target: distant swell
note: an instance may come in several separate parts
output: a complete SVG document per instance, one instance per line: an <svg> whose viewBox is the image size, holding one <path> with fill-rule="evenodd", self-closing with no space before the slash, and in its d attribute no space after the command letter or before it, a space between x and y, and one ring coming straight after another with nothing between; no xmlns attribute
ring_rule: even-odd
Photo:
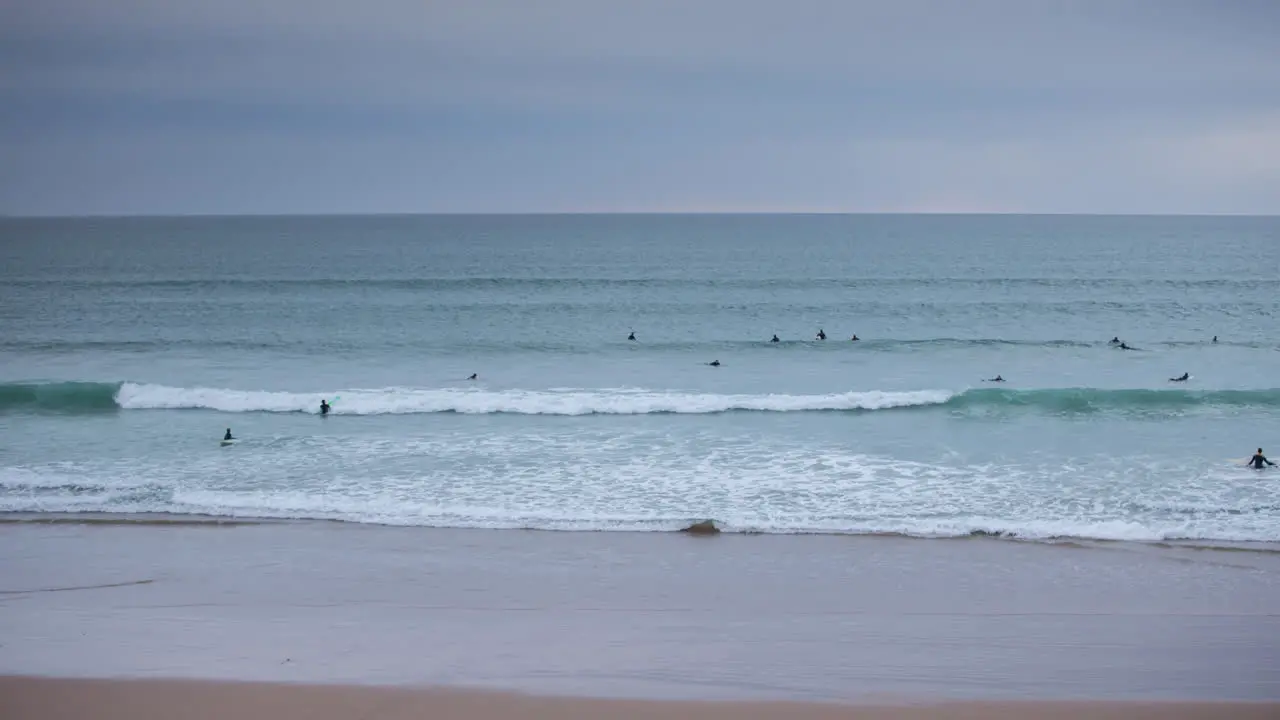
<svg viewBox="0 0 1280 720"><path fill-rule="evenodd" d="M175 387L151 384L74 382L70 383L0 383L0 412L88 413L120 410L199 409L227 412L316 413L320 398L332 399L334 415L368 415L433 413L553 415L570 416L584 415L705 414L732 412L827 412L928 408L972 412L1033 411L1061 414L1080 414L1101 412L1172 413L1212 407L1280 408L1280 389L1200 391L1165 389L997 389L890 391L861 391L814 395L768 394L720 394L630 389L512 390L400 388L338 390L306 393Z"/></svg>

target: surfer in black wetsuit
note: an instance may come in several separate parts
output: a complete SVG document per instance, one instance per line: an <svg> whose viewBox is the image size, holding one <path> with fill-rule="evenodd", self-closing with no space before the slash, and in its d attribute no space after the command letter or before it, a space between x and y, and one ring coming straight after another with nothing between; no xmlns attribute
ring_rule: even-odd
<svg viewBox="0 0 1280 720"><path fill-rule="evenodd" d="M320 415L325 416L329 413L330 407L325 399L322 399L320 406Z"/></svg>
<svg viewBox="0 0 1280 720"><path fill-rule="evenodd" d="M223 441L226 442L234 440L231 429L227 428L224 436Z"/></svg>
<svg viewBox="0 0 1280 720"><path fill-rule="evenodd" d="M855 334L849 339L854 342L855 342L859 341L859 337Z"/></svg>
<svg viewBox="0 0 1280 720"><path fill-rule="evenodd" d="M1170 382L1186 382L1189 378L1189 373L1184 372L1181 376L1169 379Z"/></svg>
<svg viewBox="0 0 1280 720"><path fill-rule="evenodd" d="M1122 344L1117 335L1109 342L1113 345Z"/></svg>
<svg viewBox="0 0 1280 720"><path fill-rule="evenodd" d="M780 342L780 341L779 337L775 334L774 334L771 339L770 343L776 343Z"/></svg>
<svg viewBox="0 0 1280 720"><path fill-rule="evenodd" d="M985 380L986 382L1001 383L1006 381L1004 379L1000 374L995 377L990 379Z"/></svg>
<svg viewBox="0 0 1280 720"><path fill-rule="evenodd" d="M628 336L627 340L632 341L636 341L636 339L634 331L631 331Z"/></svg>
<svg viewBox="0 0 1280 720"><path fill-rule="evenodd" d="M820 329L816 337L819 340L825 340L827 337L824 331L825 330Z"/></svg>
<svg viewBox="0 0 1280 720"><path fill-rule="evenodd" d="M471 381L477 380L478 378L478 374L474 373L467 378L467 379Z"/></svg>
<svg viewBox="0 0 1280 720"><path fill-rule="evenodd" d="M1121 342L1118 347L1122 350L1134 350L1134 348L1130 346L1123 342Z"/></svg>
<svg viewBox="0 0 1280 720"><path fill-rule="evenodd" d="M1218 343L1218 336L1214 335L1212 339L1212 343Z"/></svg>
<svg viewBox="0 0 1280 720"><path fill-rule="evenodd" d="M710 366L715 367L720 367L721 365L720 361L716 360L713 361L707 364Z"/></svg>
<svg viewBox="0 0 1280 720"><path fill-rule="evenodd" d="M1261 470L1268 466L1274 466L1275 464L1267 459L1263 454L1262 448L1258 448L1257 453L1253 455L1247 464L1253 468Z"/></svg>

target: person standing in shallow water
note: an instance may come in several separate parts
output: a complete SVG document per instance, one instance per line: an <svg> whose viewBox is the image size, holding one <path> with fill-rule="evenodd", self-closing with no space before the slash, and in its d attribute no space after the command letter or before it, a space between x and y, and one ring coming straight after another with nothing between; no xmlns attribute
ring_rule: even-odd
<svg viewBox="0 0 1280 720"><path fill-rule="evenodd" d="M322 399L320 406L320 414L325 417L329 413L330 407L326 399Z"/></svg>
<svg viewBox="0 0 1280 720"><path fill-rule="evenodd" d="M1262 448L1258 448L1257 452L1252 457L1248 462L1248 465L1255 469L1261 470L1268 466L1275 466L1275 463L1271 462L1264 456Z"/></svg>

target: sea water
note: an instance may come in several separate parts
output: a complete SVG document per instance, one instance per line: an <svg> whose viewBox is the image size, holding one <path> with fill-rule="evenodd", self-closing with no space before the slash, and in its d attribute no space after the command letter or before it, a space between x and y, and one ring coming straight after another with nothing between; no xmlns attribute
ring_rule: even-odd
<svg viewBox="0 0 1280 720"><path fill-rule="evenodd" d="M1258 446L1280 452L1280 218L997 216L618 216L614 215L0 219L0 511L30 513L176 513L251 518L317 518L406 525L584 530L674 530L710 518L727 531L909 534L946 537L982 532L1034 538L1280 542L1280 470L1250 471L1242 463ZM218 443L229 427L240 442L226 448Z"/></svg>

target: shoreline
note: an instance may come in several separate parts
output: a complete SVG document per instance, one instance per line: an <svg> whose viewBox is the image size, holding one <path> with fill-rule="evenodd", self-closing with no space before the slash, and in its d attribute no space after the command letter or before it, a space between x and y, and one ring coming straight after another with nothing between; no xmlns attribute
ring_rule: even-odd
<svg viewBox="0 0 1280 720"><path fill-rule="evenodd" d="M332 518L231 516L200 513L186 514L167 512L0 512L0 527L28 525L73 525L115 527L234 527L319 525L345 528L413 532L503 532L598 535L603 534L620 534L640 536L683 535L705 538L720 536L739 537L813 537L891 539L923 541L1001 541L1026 544L1086 549L1139 548L1280 554L1280 542L1244 541L1187 538L1139 539L1098 538L1068 535L1039 537L978 530L956 535L929 535L893 532L792 531L782 532L726 527L717 520L689 520L687 526L649 529L624 528L620 529L503 526L489 527L418 525ZM715 530L705 531L700 527L709 522L715 523Z"/></svg>
<svg viewBox="0 0 1280 720"><path fill-rule="evenodd" d="M395 720L428 717L438 720L494 720L501 718L524 718L528 720L582 720L601 718L624 720L656 720L674 717L697 717L703 720L761 720L779 718L794 720L976 720L980 718L998 720L1090 718L1094 720L1260 720L1280 714L1280 702L1110 701L942 701L923 699L853 703L682 701L590 698L523 694L444 687L392 687L172 680L59 679L24 676L0 676L0 714L8 720L70 720L89 717L97 720L164 720L177 716L194 720L222 720L228 717L270 720L334 720L358 717L368 720Z"/></svg>

